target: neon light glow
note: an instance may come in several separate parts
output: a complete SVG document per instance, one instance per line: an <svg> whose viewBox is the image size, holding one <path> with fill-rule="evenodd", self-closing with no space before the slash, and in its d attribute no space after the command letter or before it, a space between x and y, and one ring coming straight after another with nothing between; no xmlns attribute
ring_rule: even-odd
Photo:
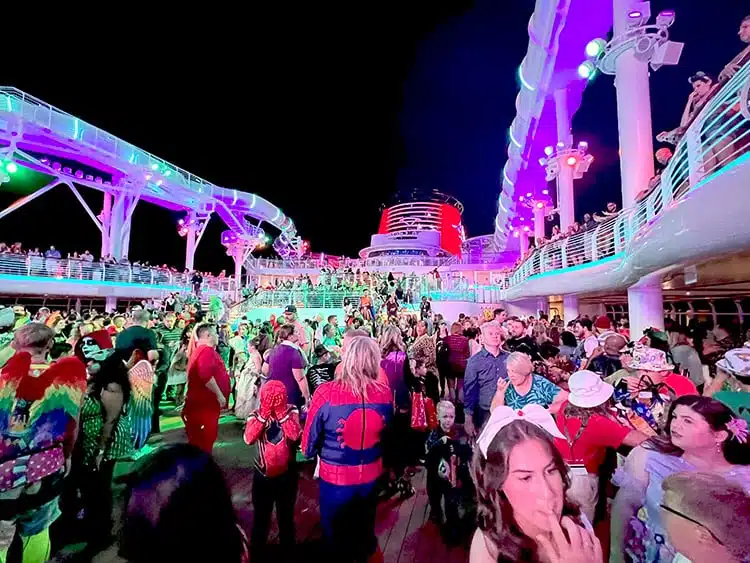
<svg viewBox="0 0 750 563"><path fill-rule="evenodd" d="M521 148L522 147L521 143L520 143L514 138L513 133L513 129L511 124L511 126L509 129L509 135L511 142L519 148Z"/></svg>
<svg viewBox="0 0 750 563"><path fill-rule="evenodd" d="M6 169L8 173L12 174L16 172L17 172L18 168L16 164L12 162L10 162L6 165Z"/></svg>
<svg viewBox="0 0 750 563"><path fill-rule="evenodd" d="M73 140L78 139L80 131L80 124L78 118L74 119L74 127Z"/></svg>
<svg viewBox="0 0 750 563"><path fill-rule="evenodd" d="M504 206L502 201L502 197L498 198L498 204L501 210L502 208L503 212L508 213L508 211Z"/></svg>
<svg viewBox="0 0 750 563"><path fill-rule="evenodd" d="M12 112L12 104L10 96L7 96L7 94L5 98L6 100L6 107L8 112Z"/></svg>
<svg viewBox="0 0 750 563"><path fill-rule="evenodd" d="M577 162L577 161L576 157L572 156L569 156L566 161L569 166L574 166Z"/></svg>
<svg viewBox="0 0 750 563"><path fill-rule="evenodd" d="M278 219L281 214L281 212L280 208L277 207L276 210L276 214L272 220L270 221L274 222Z"/></svg>
<svg viewBox="0 0 750 563"><path fill-rule="evenodd" d="M507 169L506 171L507 165L506 163L506 167L503 168L503 176L505 181L512 187L515 185L513 181L511 181L507 174Z"/></svg>
<svg viewBox="0 0 750 563"><path fill-rule="evenodd" d="M250 207L251 209L255 207L256 203L256 196L255 194L251 194L252 196L252 201L250 205Z"/></svg>
<svg viewBox="0 0 750 563"><path fill-rule="evenodd" d="M536 90L536 88L527 82L524 77L523 72L523 63L525 62L525 58L519 67L518 72L519 79L522 85L527 89L532 92Z"/></svg>
<svg viewBox="0 0 750 563"><path fill-rule="evenodd" d="M233 189L233 198L232 205L236 204L238 197L237 190L235 189Z"/></svg>

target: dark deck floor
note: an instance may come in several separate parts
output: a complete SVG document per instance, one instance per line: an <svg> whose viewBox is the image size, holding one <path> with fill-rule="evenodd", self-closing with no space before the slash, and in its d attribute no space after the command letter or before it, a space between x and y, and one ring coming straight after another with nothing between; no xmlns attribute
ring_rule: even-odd
<svg viewBox="0 0 750 563"><path fill-rule="evenodd" d="M443 542L437 526L428 520L429 512L425 483L425 470L420 470L414 478L414 483L417 493L412 497L403 501L395 498L380 504L377 513L376 531L385 561L389 563L403 563L437 561L450 563L468 561L468 552L464 546L450 548ZM232 491L233 501L242 524L249 534L253 519L251 496L253 450L242 442L242 424L227 416L221 423L219 438L214 450L214 456L224 470ZM293 560L309 562L316 559L315 555L322 553L318 503L318 485L312 476L313 464L304 464L302 468L296 507L297 538L300 555ZM186 440L178 418L164 418L164 443L172 443ZM75 561L74 553L80 546L69 546L60 551L55 561ZM95 558L94 562L101 563L112 561L113 548ZM277 527L273 520L269 540L272 544L277 541Z"/></svg>

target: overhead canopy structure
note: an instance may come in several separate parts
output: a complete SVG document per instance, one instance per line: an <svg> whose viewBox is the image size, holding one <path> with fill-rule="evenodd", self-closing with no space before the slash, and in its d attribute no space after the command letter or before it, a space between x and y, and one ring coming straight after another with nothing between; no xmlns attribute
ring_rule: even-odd
<svg viewBox="0 0 750 563"><path fill-rule="evenodd" d="M12 166L28 168L51 176L55 180L0 213L1 217L60 183L69 186L102 232L103 237L102 254L111 254L117 257L127 253L132 212L139 200L177 211L185 211L194 220L186 222L189 232L187 262L191 262L191 239L193 253L209 217L215 213L223 220L238 240L251 243L266 235L260 227L263 222L279 230L274 247L282 252L294 250L299 243L294 222L278 207L256 194L217 186L88 123L15 88L0 86L0 158ZM103 192L105 198L101 215L92 212L78 193L75 186L83 186Z"/></svg>
<svg viewBox="0 0 750 563"><path fill-rule="evenodd" d="M585 47L589 41L607 34L612 25L612 2L608 0L537 0L528 26L529 36L528 50L518 69L520 91L516 100L517 115L512 122L509 131L508 159L504 166L501 179L502 190L499 197L494 236L495 243L500 250L506 247L509 222L516 213L517 194L537 193L546 187L544 169L536 163L544 155L544 146L555 145L558 140L557 115L563 105L568 118L579 108L586 81L578 76L577 68L585 59ZM556 103L554 92L563 92L565 96L559 96Z"/></svg>

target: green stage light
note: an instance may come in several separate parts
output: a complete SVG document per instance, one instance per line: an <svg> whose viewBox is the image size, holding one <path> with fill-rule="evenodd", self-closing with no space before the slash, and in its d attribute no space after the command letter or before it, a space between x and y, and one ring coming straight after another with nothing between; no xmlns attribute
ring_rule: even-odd
<svg viewBox="0 0 750 563"><path fill-rule="evenodd" d="M16 164L12 162L8 162L5 167L8 173L12 174L16 172L17 172L18 168Z"/></svg>

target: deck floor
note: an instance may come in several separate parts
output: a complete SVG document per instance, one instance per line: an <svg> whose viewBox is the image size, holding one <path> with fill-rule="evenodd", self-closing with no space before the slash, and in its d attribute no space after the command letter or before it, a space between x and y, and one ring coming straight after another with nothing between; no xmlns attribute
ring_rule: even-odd
<svg viewBox="0 0 750 563"><path fill-rule="evenodd" d="M415 495L405 500L395 498L381 503L377 508L376 533L386 563L404 563L437 561L449 563L468 561L468 552L465 546L449 547L443 542L437 526L429 520L429 508L425 484L426 472L422 468L414 478ZM231 488L234 505L241 523L249 535L252 525L253 514L251 497L253 449L244 444L242 437L242 424L232 417L225 417L221 422L219 437L214 450L214 456L224 471ZM318 485L312 475L313 464L304 464L301 468L298 497L295 508L295 517L298 548L292 560L309 562L322 554L321 530L318 503ZM185 435L178 418L163 418L163 444L185 441ZM62 563L76 560L75 553L80 549L81 545L64 547L53 560ZM93 559L97 563L106 563L112 560L114 547ZM273 518L269 540L271 544L277 542L278 530Z"/></svg>

